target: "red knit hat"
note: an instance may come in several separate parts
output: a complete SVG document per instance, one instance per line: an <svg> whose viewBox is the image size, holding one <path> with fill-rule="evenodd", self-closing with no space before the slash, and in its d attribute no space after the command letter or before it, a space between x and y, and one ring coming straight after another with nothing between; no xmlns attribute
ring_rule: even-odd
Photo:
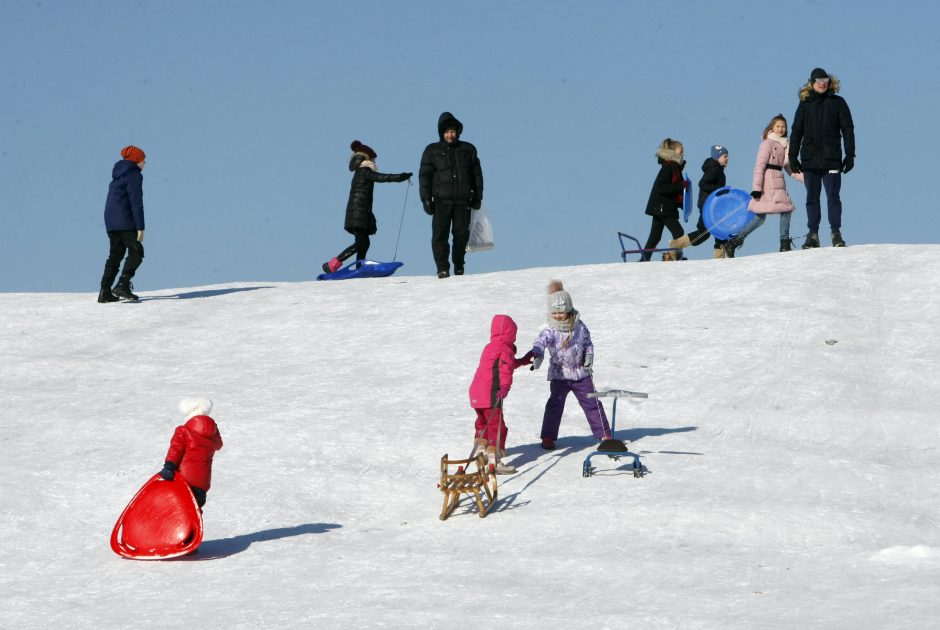
<svg viewBox="0 0 940 630"><path fill-rule="evenodd" d="M133 145L129 145L121 150L120 154L123 158L131 161L135 163L139 163L145 160L145 154L143 150Z"/></svg>
<svg viewBox="0 0 940 630"><path fill-rule="evenodd" d="M360 153L366 155L370 160L375 160L377 156L376 152L368 146L362 143L358 140L354 140L351 144L351 148L354 153Z"/></svg>

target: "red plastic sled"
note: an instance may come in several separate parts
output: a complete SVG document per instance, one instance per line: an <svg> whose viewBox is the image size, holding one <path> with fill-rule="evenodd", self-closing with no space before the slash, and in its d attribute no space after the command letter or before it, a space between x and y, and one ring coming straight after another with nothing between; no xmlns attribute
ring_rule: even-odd
<svg viewBox="0 0 940 630"><path fill-rule="evenodd" d="M188 485L181 475L177 474L173 481L165 481L157 473L143 485L124 510L114 526L110 541L112 550L122 557L141 560L153 560L173 558L192 553L200 544L203 537L203 525L201 512Z"/></svg>

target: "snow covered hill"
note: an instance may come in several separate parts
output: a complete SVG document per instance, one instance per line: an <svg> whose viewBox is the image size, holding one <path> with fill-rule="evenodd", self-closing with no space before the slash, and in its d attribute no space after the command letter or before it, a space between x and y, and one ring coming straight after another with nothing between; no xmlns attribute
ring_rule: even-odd
<svg viewBox="0 0 940 630"><path fill-rule="evenodd" d="M940 620L940 340L938 336L940 246L877 245L703 261L548 268L450 278L398 277L337 283L256 283L151 291L140 278L141 303L98 305L93 294L0 294L0 425L3 508L0 514L0 628L342 628L359 627L928 628ZM557 451L545 452L536 445L548 386L544 371L519 370L506 409L513 476L501 478L499 505L482 521L465 502L446 523L438 520L442 497L436 486L441 454L466 455L473 435L467 389L495 313L510 314L520 326L518 348L524 353L544 319L545 284L562 278L595 339L597 387L645 390L649 400L618 404L618 436L630 440L650 473L641 479L597 457L598 475L583 479L580 464L593 445L584 415L570 398ZM187 395L210 396L226 447L217 455L205 516L206 536L199 553L180 561L138 562L120 559L107 546L112 525L135 490L161 466L177 418L176 402Z"/></svg>

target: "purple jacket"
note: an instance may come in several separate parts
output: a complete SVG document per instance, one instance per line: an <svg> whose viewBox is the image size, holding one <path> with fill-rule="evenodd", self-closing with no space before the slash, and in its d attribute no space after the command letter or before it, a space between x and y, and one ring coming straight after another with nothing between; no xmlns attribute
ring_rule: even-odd
<svg viewBox="0 0 940 630"><path fill-rule="evenodd" d="M549 365L547 375L548 380L581 380L591 374L591 369L583 366L585 354L593 354L594 350L589 331L585 324L579 319L571 332L563 332L547 326L540 331L533 345L533 351L536 356L542 356L547 349L550 355Z"/></svg>
<svg viewBox="0 0 940 630"><path fill-rule="evenodd" d="M515 358L516 349L514 344L517 332L517 326L510 316L504 315L494 315L491 324L491 341L485 347L481 355L478 367L469 389L470 404L472 408L483 409L495 407L497 399L506 399L512 384L513 371L523 363Z"/></svg>

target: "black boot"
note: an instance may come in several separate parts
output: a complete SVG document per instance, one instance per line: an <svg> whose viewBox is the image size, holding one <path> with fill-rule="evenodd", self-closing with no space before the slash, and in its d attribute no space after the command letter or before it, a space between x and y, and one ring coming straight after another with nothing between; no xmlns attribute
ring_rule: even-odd
<svg viewBox="0 0 940 630"><path fill-rule="evenodd" d="M809 232L806 237L803 246L802 244L802 249L819 248L820 245L817 233Z"/></svg>
<svg viewBox="0 0 940 630"><path fill-rule="evenodd" d="M725 252L726 258L735 258L735 250L743 245L743 241L738 236L734 236L723 243L722 246Z"/></svg>
<svg viewBox="0 0 940 630"><path fill-rule="evenodd" d="M789 237L785 239L780 239L780 247L779 251L783 252L792 251L792 241Z"/></svg>
<svg viewBox="0 0 940 630"><path fill-rule="evenodd" d="M117 285L113 290L113 295L120 299L132 301L138 301L140 297L132 292L133 286L129 279L122 277L119 281Z"/></svg>
<svg viewBox="0 0 940 630"><path fill-rule="evenodd" d="M844 247L847 245L843 239L839 230L835 230L831 232L832 246L835 247Z"/></svg>
<svg viewBox="0 0 940 630"><path fill-rule="evenodd" d="M119 298L112 293L111 289L107 287L100 288L100 291L97 300L98 303L107 303L119 301Z"/></svg>

